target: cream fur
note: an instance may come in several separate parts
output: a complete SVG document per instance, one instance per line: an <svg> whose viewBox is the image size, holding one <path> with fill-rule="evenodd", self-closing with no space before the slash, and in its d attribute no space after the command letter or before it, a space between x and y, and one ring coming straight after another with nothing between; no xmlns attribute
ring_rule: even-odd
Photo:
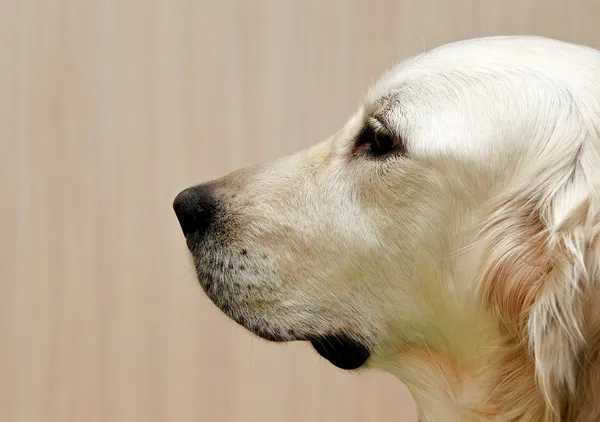
<svg viewBox="0 0 600 422"><path fill-rule="evenodd" d="M227 217L227 239L205 240L201 247L191 246L200 274L213 276L220 288L206 287L210 297L233 318L261 336L289 341L329 333L342 333L369 344L371 355L364 367L388 370L409 386L419 406L422 421L600 421L600 201L600 53L593 49L538 37L494 37L450 44L406 61L389 71L371 88L354 116L331 138L307 150L265 166L243 169L212 183ZM360 129L373 119L405 144L406 154L373 159L352 153ZM249 252L240 257L240 247Z"/></svg>

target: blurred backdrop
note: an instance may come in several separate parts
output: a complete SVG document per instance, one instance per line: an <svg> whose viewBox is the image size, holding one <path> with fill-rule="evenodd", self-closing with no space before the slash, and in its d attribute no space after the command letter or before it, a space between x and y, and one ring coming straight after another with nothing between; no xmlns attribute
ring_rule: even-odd
<svg viewBox="0 0 600 422"><path fill-rule="evenodd" d="M383 70L405 57L457 39L494 34L536 33L600 47L600 2L579 0L264 0L215 1L195 0L1 0L0 11L0 422L283 422L415 421L415 409L403 385L388 375L376 373L346 373L331 367L304 344L274 345L258 340L230 321L212 306L197 285L171 204L175 195L187 186L252 163L267 161L322 140L340 127L357 105L366 88Z"/></svg>

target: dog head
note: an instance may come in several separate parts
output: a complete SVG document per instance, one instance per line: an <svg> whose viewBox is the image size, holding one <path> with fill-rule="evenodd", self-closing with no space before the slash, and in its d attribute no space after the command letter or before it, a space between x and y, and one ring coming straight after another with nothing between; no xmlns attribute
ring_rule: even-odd
<svg viewBox="0 0 600 422"><path fill-rule="evenodd" d="M199 281L207 295L227 315L257 335L272 341L310 341L321 355L345 370L373 366L395 371L410 385L410 371L398 363L424 345L431 360L452 361L453 373L464 367L475 372L494 361L486 347L502 348L499 344L528 344L540 391L551 401L553 393L566 384L574 388L577 363L585 343L586 303L581 293L597 281L598 163L600 108L600 54L591 49L536 37L499 37L466 41L447 45L411 59L390 70L368 92L357 111L337 133L313 147L264 166L241 169L222 178L183 190L173 204L195 263Z"/></svg>

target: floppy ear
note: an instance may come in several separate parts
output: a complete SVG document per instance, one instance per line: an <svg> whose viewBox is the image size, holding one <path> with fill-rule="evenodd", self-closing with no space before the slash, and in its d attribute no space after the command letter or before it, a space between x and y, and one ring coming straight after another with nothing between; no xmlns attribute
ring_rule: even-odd
<svg viewBox="0 0 600 422"><path fill-rule="evenodd" d="M575 395L577 388L577 376L585 356L588 328L587 323L591 297L598 284L598 209L589 195L569 208L565 202L572 200L566 191L564 197L558 199L546 216L547 226L544 243L546 244L548 273L542 279L542 284L528 312L526 332L535 361L536 375L541 388L550 404L554 395L565 389ZM567 211L561 218L559 209L562 204Z"/></svg>
<svg viewBox="0 0 600 422"><path fill-rule="evenodd" d="M600 207L597 197L600 193L597 171L600 161L595 153L598 146L598 139L586 139L574 153L555 157L555 162L546 162L545 168L533 173L527 184L509 194L496 204L485 229L489 250L480 286L484 302L495 312L509 336L526 346L533 362L539 387L550 407L559 412L559 399L565 392L575 394L578 374L585 355L591 293L600 283L599 257Z"/></svg>

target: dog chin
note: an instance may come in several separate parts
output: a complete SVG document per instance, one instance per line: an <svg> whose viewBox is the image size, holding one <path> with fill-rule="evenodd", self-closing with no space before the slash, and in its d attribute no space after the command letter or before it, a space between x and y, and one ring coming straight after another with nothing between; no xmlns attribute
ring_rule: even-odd
<svg viewBox="0 0 600 422"><path fill-rule="evenodd" d="M265 329L263 324L250 323L245 318L237 316L229 316L246 329L262 339L272 342L288 342L297 341L308 342L312 345L316 352L336 367L347 370L352 370L357 369L364 365L369 358L371 353L369 346L364 342L342 333L322 335L310 335L302 336L295 334L293 330L288 330L288 335L281 335L282 330L277 330Z"/></svg>
<svg viewBox="0 0 600 422"><path fill-rule="evenodd" d="M204 291L215 305L225 314L247 330L261 338L273 342L307 341L312 345L316 352L336 367L347 370L359 369L369 358L371 353L369 347L364 341L358 340L347 334L334 332L322 335L307 334L303 335L292 329L282 329L271 325L267 319L258 315L249 316L247 312L243 312L240 308L244 307L235 300L236 294L231 289L231 283L216 283L223 275L215 276L214 272L197 263L196 267L198 279ZM216 288L218 284L222 288Z"/></svg>
<svg viewBox="0 0 600 422"><path fill-rule="evenodd" d="M281 334L287 330L268 329L264 323L258 323L255 319L249 320L239 315L225 311L230 318L255 335L267 341L280 343L285 342L309 342L318 354L335 366L341 369L348 370L354 370L363 366L367 361L371 355L371 351L368 345L363 341L358 340L346 334L341 333L322 335L301 335L295 334L294 330L288 330L286 335Z"/></svg>
<svg viewBox="0 0 600 422"><path fill-rule="evenodd" d="M344 334L312 335L304 337L290 338L286 338L278 335L274 335L268 331L260 329L253 329L244 327L256 335L268 341L277 342L306 341L310 343L318 354L340 369L349 370L354 370L363 366L370 357L371 352L368 346L363 342Z"/></svg>
<svg viewBox="0 0 600 422"><path fill-rule="evenodd" d="M316 336L305 339L290 340L281 338L267 333L255 332L256 335L266 340L274 342L303 341L309 341L317 353L338 368L346 370L354 370L363 366L369 358L371 353L368 347L363 343L342 334L338 335L334 335Z"/></svg>

